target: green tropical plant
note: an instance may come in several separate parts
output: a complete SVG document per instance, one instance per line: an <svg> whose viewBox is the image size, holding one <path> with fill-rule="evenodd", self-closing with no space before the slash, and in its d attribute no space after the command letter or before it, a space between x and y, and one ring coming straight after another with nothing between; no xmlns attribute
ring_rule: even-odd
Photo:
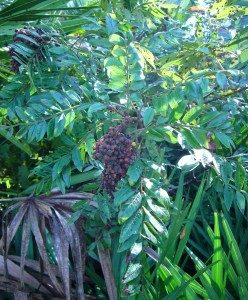
<svg viewBox="0 0 248 300"><path fill-rule="evenodd" d="M176 299L247 299L248 290L247 265L247 156L247 59L247 3L243 1L210 1L201 6L195 1L63 1L31 1L17 0L4 2L0 12L0 86L1 185L3 230L1 240L0 273L5 280L0 285L2 291L15 291L15 298L27 299L27 293L38 294L45 299L52 296L67 299Z"/></svg>

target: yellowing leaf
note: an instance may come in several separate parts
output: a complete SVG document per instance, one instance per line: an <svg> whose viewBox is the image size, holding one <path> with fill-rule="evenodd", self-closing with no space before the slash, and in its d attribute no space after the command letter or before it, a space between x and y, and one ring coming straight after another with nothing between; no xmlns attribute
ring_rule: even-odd
<svg viewBox="0 0 248 300"><path fill-rule="evenodd" d="M180 76L179 77L175 71L171 71L167 69L161 69L159 73L160 76L163 77L168 77L178 82L182 80Z"/></svg>
<svg viewBox="0 0 248 300"><path fill-rule="evenodd" d="M155 62L155 58L152 52L150 51L146 48L139 45L136 45L136 47L139 51L145 60L146 61L155 69L156 69Z"/></svg>

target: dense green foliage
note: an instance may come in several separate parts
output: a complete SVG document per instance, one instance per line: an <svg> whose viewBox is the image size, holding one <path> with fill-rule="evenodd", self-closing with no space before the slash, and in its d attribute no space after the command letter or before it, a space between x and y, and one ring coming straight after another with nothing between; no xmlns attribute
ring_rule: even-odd
<svg viewBox="0 0 248 300"><path fill-rule="evenodd" d="M17 0L5 2L0 11L0 108L1 174L0 181L3 212L2 250L0 272L5 281L0 287L2 291L16 291L15 297L26 297L27 292L38 293L45 299L50 295L65 299L86 299L91 296L96 299L248 299L247 211L248 119L247 89L248 85L248 3L244 1L209 1L203 5L193 1L85 1L43 0L29 2ZM110 141L102 155L94 155L95 143L126 121L125 133L110 135Z"/></svg>

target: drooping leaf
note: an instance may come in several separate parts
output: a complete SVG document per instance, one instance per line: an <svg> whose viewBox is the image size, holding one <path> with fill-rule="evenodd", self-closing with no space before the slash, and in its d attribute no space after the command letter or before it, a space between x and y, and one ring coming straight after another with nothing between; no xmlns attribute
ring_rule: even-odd
<svg viewBox="0 0 248 300"><path fill-rule="evenodd" d="M51 223L51 227L53 235L52 237L54 242L55 251L57 260L58 260L58 265L63 282L65 293L66 299L70 299L70 288L69 267L69 244L67 239L64 239L64 235L66 234L58 220L54 217Z"/></svg>
<svg viewBox="0 0 248 300"><path fill-rule="evenodd" d="M28 216L26 216L23 225L22 234L21 251L21 260L20 267L22 276L21 279L21 284L22 286L24 282L23 281L24 275L23 277L24 272L25 260L27 254L30 238L30 232L31 234L30 228L30 224L31 220L29 220Z"/></svg>
<svg viewBox="0 0 248 300"><path fill-rule="evenodd" d="M8 251L9 247L10 244L13 239L14 235L16 234L17 230L20 225L27 210L27 206L23 205L22 204L18 210L15 216L12 220L10 224L7 228L6 237L6 251Z"/></svg>
<svg viewBox="0 0 248 300"><path fill-rule="evenodd" d="M48 258L44 241L38 224L38 215L33 205L32 204L29 208L29 219L32 220L31 225L31 229L33 233L39 252L40 255L44 264L45 268L47 271L52 282L57 290L61 293L62 293L62 289L60 284L57 279L52 269Z"/></svg>

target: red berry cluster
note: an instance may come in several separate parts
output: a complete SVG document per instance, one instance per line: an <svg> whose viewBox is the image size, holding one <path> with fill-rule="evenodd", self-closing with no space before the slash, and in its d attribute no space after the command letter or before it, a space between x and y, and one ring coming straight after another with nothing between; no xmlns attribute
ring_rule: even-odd
<svg viewBox="0 0 248 300"><path fill-rule="evenodd" d="M12 70L16 73L20 72L19 71L19 68L21 64L20 61L26 62L27 61L27 57L25 57L16 51L15 47L13 46L20 44L34 51L35 51L35 55L38 60L43 60L44 56L42 52L42 47L50 41L50 37L48 36L47 35L45 31L39 28L35 28L27 29L26 27L21 29L16 29L13 38L13 45L9 50L9 54L10 54L12 58L11 65Z"/></svg>
<svg viewBox="0 0 248 300"><path fill-rule="evenodd" d="M115 191L116 186L119 180L125 176L128 168L130 164L132 164L135 158L135 151L132 145L132 141L130 137L125 132L128 125L137 118L127 118L121 125L114 127L110 128L107 134L104 135L96 144L95 148L94 159L99 160L104 163L104 170L102 176L102 187L110 194Z"/></svg>

